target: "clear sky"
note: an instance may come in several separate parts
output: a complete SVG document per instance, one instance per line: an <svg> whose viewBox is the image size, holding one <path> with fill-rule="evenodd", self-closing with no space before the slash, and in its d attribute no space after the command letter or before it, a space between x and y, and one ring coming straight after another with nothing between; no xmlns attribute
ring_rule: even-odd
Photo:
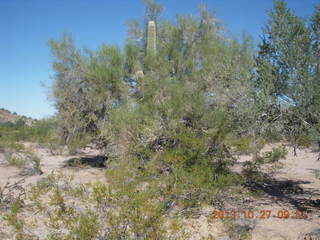
<svg viewBox="0 0 320 240"><path fill-rule="evenodd" d="M50 116L55 112L51 102L47 100L47 88L43 87L41 82L49 86L52 80L53 73L51 69L51 62L52 58L48 44L48 40L52 38L59 38L62 32L71 32L79 47L95 48L102 43L116 43L122 47L126 38L126 22L131 19L142 19L144 14L143 0L4 0L0 0L0 106L23 115L39 118ZM215 10L217 15L223 22L227 29L234 35L240 35L244 31L250 34L258 41L261 33L261 28L267 19L267 11L273 6L273 0L157 0L166 8L162 18L174 19L177 13L182 14L197 14L198 4L205 3L211 9ZM300 16L311 16L314 4L320 4L320 0L287 0L289 6Z"/></svg>

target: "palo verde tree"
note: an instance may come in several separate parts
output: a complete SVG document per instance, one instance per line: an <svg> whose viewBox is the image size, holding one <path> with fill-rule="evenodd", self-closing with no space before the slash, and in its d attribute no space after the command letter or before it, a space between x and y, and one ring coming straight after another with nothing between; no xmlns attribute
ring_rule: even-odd
<svg viewBox="0 0 320 240"><path fill-rule="evenodd" d="M159 19L160 9L154 1L147 1L146 10L146 19L152 23L148 25L133 21L129 26L129 36L123 52L117 47L104 45L96 51L82 51L76 48L71 38L65 35L61 41L50 41L55 58L54 67L56 73L53 88L53 94L65 139L71 143L88 136L94 139L103 139L109 159L114 159L135 162L141 170L153 166L160 171L185 171L188 176L190 169L195 168L207 183L214 176L223 175L227 170L226 166L232 162L227 139L231 135L244 133L245 117L249 111L250 103L252 69L254 65L253 50L251 38L246 36L241 40L227 38L220 22L205 6L201 6L199 16L186 16L178 15L175 22ZM138 76L138 71L143 71L143 77Z"/></svg>
<svg viewBox="0 0 320 240"><path fill-rule="evenodd" d="M149 166L155 166L160 172L194 168L203 171L207 169L206 175L210 180L214 174L221 175L231 160L225 139L230 132L236 128L235 116L240 115L238 109L247 111L249 92L251 81L251 70L254 63L250 37L245 37L242 42L235 39L228 39L224 34L219 20L202 5L199 17L189 16L178 16L176 22L157 20L155 30L152 23L152 35L156 31L157 42L140 33L150 32L144 24L139 24L133 20L129 26L129 37L125 52L128 69L132 74L137 69L133 66L142 66L144 73L143 84L136 79L132 78L132 94L129 102L122 105L112 111L110 121L103 129L103 135L118 148L111 157L122 159L136 161L140 169L145 169ZM156 48L156 54L151 55L156 59L150 68L149 51ZM151 42L151 50L143 44Z"/></svg>
<svg viewBox="0 0 320 240"><path fill-rule="evenodd" d="M68 143L83 137L84 135L89 136L95 136L99 133L99 129L109 117L108 112L123 101L125 101L128 93L128 87L124 80L124 60L119 48L115 46L111 46L103 45L95 52L89 50L82 52L77 49L71 36L67 34L64 34L61 41L51 40L50 45L55 59L53 63L53 67L55 71L55 78L52 89L52 94L58 113L63 138Z"/></svg>
<svg viewBox="0 0 320 240"><path fill-rule="evenodd" d="M244 109L248 104L251 74L253 64L252 49L249 38L245 38L242 42L235 39L229 39L224 35L222 26L218 19L201 5L199 17L187 16L178 16L175 23L166 20L160 21L159 16L163 8L153 1L146 1L146 13L144 21L150 23L148 32L148 25L133 21L129 24L129 36L123 54L117 47L104 45L97 51L82 51L77 48L70 36L64 35L62 41L51 40L50 44L55 57L54 68L56 73L53 88L53 95L62 123L63 137L69 142L86 134L97 137L103 135L107 138L117 139L118 133L105 134L108 127L121 109L129 113L133 111L143 119L147 118L160 128L150 131L156 135L164 134L163 130L173 131L179 122L185 122L191 126L196 125L200 129L215 125L209 121L209 115L218 110L226 115L232 115L233 119L237 119L238 109ZM202 128L200 119L206 119ZM139 130L149 128L140 126ZM138 73L143 70L143 77ZM115 125L122 123L118 121Z"/></svg>
<svg viewBox="0 0 320 240"><path fill-rule="evenodd" d="M282 121L281 129L285 135L291 139L296 149L298 143L302 137L308 134L308 129L312 129L317 123L315 115L319 111L314 109L319 106L319 96L317 92L318 86L316 79L320 79L317 71L318 51L316 50L317 46L317 16L318 8L312 19L310 27L305 19L296 16L292 10L288 9L285 1L275 1L274 8L270 13L270 18L263 31L263 36L262 43L259 47L259 54L257 58L257 70L258 76L255 83L256 91L257 105L264 106L261 108L270 114L270 109L276 109L272 118Z"/></svg>
<svg viewBox="0 0 320 240"><path fill-rule="evenodd" d="M320 112L319 108L320 104L320 5L316 5L315 10L313 16L312 14L310 27L312 42L312 61L313 65L312 70L312 85L311 83L312 96L309 107L309 117L307 120L313 126L314 132L316 136L316 140L320 150ZM320 161L320 153L318 159Z"/></svg>

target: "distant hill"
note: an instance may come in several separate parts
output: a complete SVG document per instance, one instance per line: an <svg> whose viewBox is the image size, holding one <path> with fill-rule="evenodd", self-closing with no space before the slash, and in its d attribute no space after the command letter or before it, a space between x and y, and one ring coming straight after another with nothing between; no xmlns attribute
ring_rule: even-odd
<svg viewBox="0 0 320 240"><path fill-rule="evenodd" d="M17 113L13 112L13 113L10 111L6 109L2 108L0 108L0 124L9 123L15 123L20 120L24 122L25 124L31 126L33 122L37 121L29 117L18 115Z"/></svg>

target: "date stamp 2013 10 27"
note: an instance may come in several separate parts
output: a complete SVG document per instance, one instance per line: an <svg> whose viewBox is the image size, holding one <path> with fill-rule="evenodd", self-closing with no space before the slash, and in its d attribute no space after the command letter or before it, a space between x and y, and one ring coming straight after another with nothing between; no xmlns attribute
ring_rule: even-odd
<svg viewBox="0 0 320 240"><path fill-rule="evenodd" d="M291 218L300 219L307 219L308 215L306 211L302 211L296 210L297 211L281 210L274 211L270 210L237 210L231 209L233 210L213 210L211 213L211 217L213 220L220 219L237 219L241 218L250 219L267 219L271 217L275 217L279 219L287 219Z"/></svg>

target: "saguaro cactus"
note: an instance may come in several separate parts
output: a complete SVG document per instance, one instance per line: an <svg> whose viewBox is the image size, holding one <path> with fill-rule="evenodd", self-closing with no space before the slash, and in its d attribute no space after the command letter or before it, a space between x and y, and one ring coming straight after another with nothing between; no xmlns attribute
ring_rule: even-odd
<svg viewBox="0 0 320 240"><path fill-rule="evenodd" d="M154 21L149 21L148 24L147 41L147 56L155 56L156 54L156 25Z"/></svg>

